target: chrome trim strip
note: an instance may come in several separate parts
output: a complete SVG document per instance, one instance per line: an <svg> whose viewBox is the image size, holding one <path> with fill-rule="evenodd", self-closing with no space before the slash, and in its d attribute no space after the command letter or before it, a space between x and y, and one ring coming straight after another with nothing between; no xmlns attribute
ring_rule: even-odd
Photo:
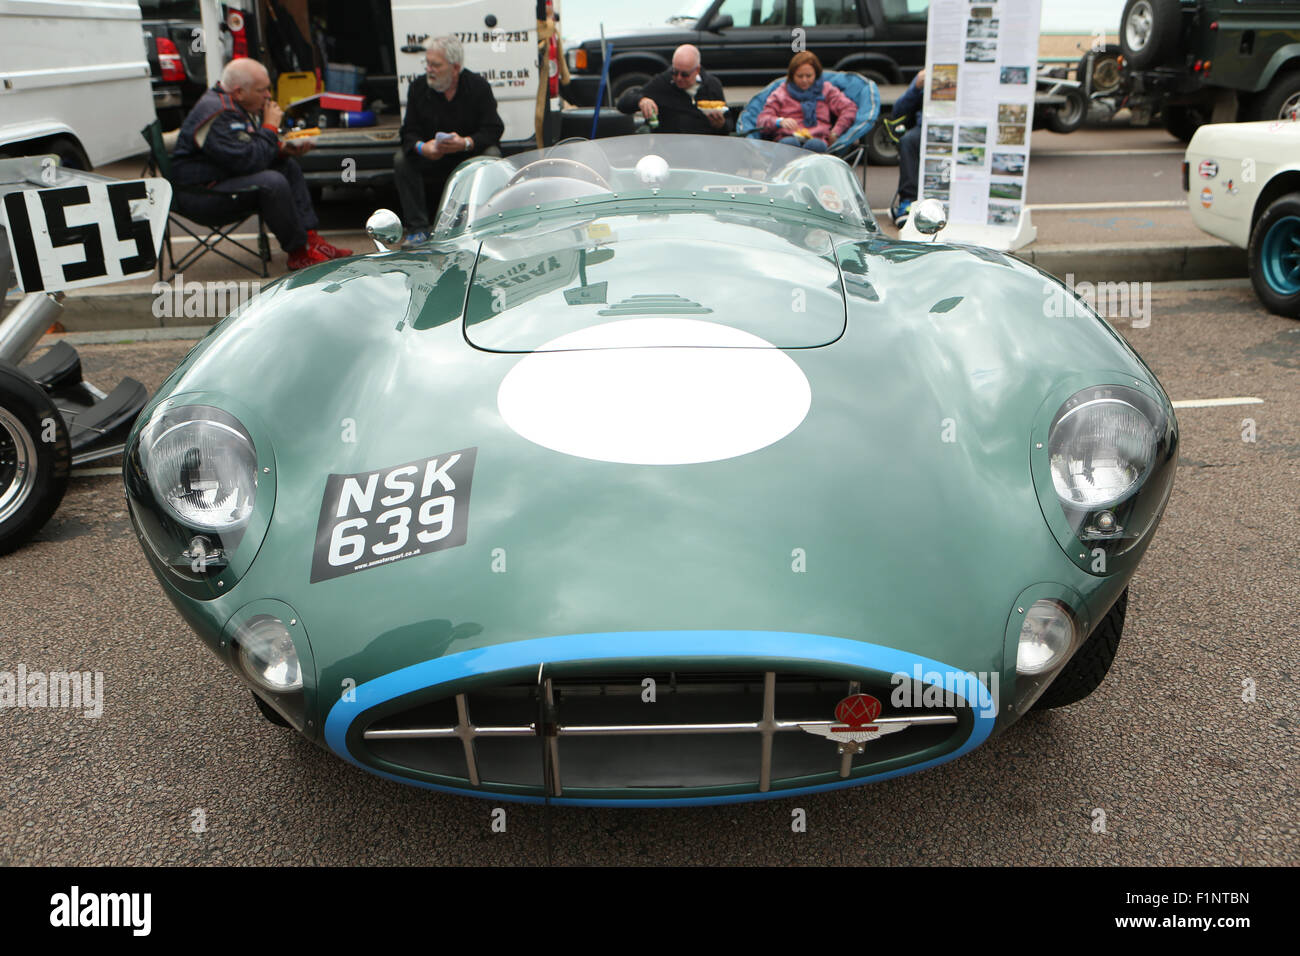
<svg viewBox="0 0 1300 956"><path fill-rule="evenodd" d="M744 723L688 724L589 725L558 726L557 734L574 736L620 734L630 735L687 734L762 732L763 726L761 722ZM367 730L363 736L367 739L407 739L461 737L463 733L460 727L410 728L375 730ZM539 734L537 726L533 724L525 726L469 726L468 735L474 737L533 737ZM958 722L955 714L942 714L911 717L878 718L874 724L904 723L909 724L949 724ZM833 726L834 721L771 721L771 732L798 730L808 726Z"/></svg>
<svg viewBox="0 0 1300 956"><path fill-rule="evenodd" d="M843 779L848 778L851 772L852 762L854 754L846 749L841 757L840 776ZM848 695L850 697L860 693L861 681L854 680L849 682Z"/></svg>
<svg viewBox="0 0 1300 956"><path fill-rule="evenodd" d="M767 792L770 788L773 745L776 726L775 715L775 694L776 676L775 672L764 672L764 683L763 712L759 728L762 734L760 768L759 792Z"/></svg>
<svg viewBox="0 0 1300 956"><path fill-rule="evenodd" d="M125 444L104 447L95 451L85 452L73 456L71 464L75 467L91 462L114 456L123 453L125 449Z"/></svg>
<svg viewBox="0 0 1300 956"><path fill-rule="evenodd" d="M726 723L724 724L658 724L636 725L595 725L559 726L558 731L560 735L574 736L619 734L630 735L736 733L753 732L760 729L760 725L756 723Z"/></svg>
<svg viewBox="0 0 1300 956"><path fill-rule="evenodd" d="M557 735L551 737L548 742L551 764L554 796L562 796L558 746L558 724L557 726ZM547 710L554 713L554 703L553 680L548 677L545 681L544 688Z"/></svg>
<svg viewBox="0 0 1300 956"><path fill-rule="evenodd" d="M474 786L480 786L480 781L476 761L474 742L476 730L470 722L467 704L467 698L465 694L457 694L456 699L458 722L456 729L457 736L462 740L468 771L470 783Z"/></svg>

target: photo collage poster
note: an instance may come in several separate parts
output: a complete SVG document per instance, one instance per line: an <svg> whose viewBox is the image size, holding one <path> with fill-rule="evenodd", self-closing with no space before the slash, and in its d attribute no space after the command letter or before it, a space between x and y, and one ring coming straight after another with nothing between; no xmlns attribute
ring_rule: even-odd
<svg viewBox="0 0 1300 956"><path fill-rule="evenodd" d="M948 208L949 222L1016 228L1025 199L1039 47L1041 0L934 0L930 3L920 176L920 198L940 198Z"/></svg>

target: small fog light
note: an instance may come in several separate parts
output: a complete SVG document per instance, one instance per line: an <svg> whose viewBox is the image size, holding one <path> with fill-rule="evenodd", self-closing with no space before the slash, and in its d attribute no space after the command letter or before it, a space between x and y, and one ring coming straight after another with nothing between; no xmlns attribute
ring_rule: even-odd
<svg viewBox="0 0 1300 956"><path fill-rule="evenodd" d="M1074 642L1075 626L1070 613L1058 602L1047 600L1039 600L1028 609L1020 633L1017 657L1017 673L1024 675L1039 675L1054 669L1069 652Z"/></svg>
<svg viewBox="0 0 1300 956"><path fill-rule="evenodd" d="M303 682L298 655L289 631L281 620L270 615L262 614L251 618L239 627L235 636L240 667L258 685L273 692L284 693L302 690Z"/></svg>
<svg viewBox="0 0 1300 956"><path fill-rule="evenodd" d="M1103 533L1109 533L1114 531L1116 526L1116 520L1114 514L1108 511L1103 511L1096 517L1096 522L1098 530Z"/></svg>

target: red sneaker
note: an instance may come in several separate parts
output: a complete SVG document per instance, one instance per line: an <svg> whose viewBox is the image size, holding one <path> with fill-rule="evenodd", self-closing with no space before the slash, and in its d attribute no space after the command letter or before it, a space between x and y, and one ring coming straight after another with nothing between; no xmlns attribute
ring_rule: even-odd
<svg viewBox="0 0 1300 956"><path fill-rule="evenodd" d="M321 252L309 243L288 254L287 267L289 271L295 271L313 265L330 261L330 257Z"/></svg>
<svg viewBox="0 0 1300 956"><path fill-rule="evenodd" d="M352 250L335 247L322 238L315 230L309 230L308 235L308 245L330 259L352 256Z"/></svg>

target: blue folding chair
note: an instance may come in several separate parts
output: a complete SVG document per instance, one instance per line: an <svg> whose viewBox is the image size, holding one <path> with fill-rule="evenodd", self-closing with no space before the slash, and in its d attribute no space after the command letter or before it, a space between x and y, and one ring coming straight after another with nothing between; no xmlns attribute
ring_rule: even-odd
<svg viewBox="0 0 1300 956"><path fill-rule="evenodd" d="M856 73L824 70L821 78L832 83L858 106L854 122L828 151L843 159L855 170L860 164L864 168L863 177L865 181L866 149L869 134L874 128L881 114L881 100L878 88L874 82ZM736 134L759 139L762 135L757 126L758 117L771 93L787 79L783 76L771 82L748 102L737 121Z"/></svg>

